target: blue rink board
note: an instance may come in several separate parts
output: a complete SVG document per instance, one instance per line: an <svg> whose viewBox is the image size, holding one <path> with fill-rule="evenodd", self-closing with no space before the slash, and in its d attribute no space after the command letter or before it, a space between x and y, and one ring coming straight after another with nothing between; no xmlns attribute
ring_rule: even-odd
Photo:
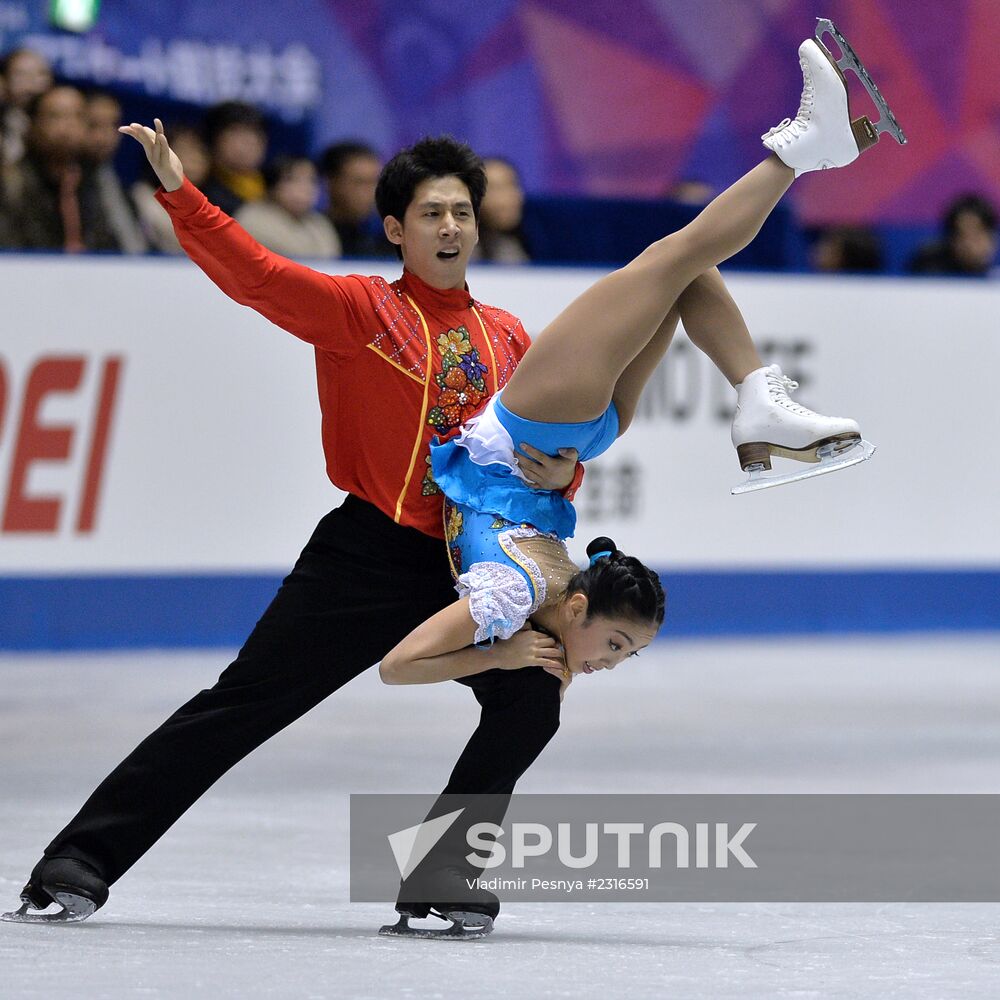
<svg viewBox="0 0 1000 1000"><path fill-rule="evenodd" d="M1000 629L1000 570L955 570L785 571L669 571L662 573L668 594L667 619L661 638L868 632L977 631ZM111 575L78 577L0 577L0 650L79 650L112 648L239 647L277 590L281 577L268 575L146 576Z"/></svg>

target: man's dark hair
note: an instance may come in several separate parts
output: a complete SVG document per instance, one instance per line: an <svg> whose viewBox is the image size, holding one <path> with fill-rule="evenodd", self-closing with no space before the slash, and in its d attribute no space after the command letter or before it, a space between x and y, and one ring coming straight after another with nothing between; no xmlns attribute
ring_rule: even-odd
<svg viewBox="0 0 1000 1000"><path fill-rule="evenodd" d="M224 130L235 125L244 125L258 130L266 135L267 130L265 117L260 110L253 105L237 101L227 101L213 106L206 112L204 120L204 132L210 146Z"/></svg>
<svg viewBox="0 0 1000 1000"><path fill-rule="evenodd" d="M972 213L981 221L984 227L992 232L996 232L998 228L998 217L996 208L987 200L981 196L974 194L967 194L958 198L948 206L943 221L943 226L946 237L950 239L956 234L959 217L967 213Z"/></svg>
<svg viewBox="0 0 1000 1000"><path fill-rule="evenodd" d="M486 189L486 180L482 159L467 145L447 135L435 138L427 137L396 154L382 169L376 189L376 204L381 219L391 216L402 220L418 185L431 178L454 176L464 183L469 191L475 217L478 223L480 205Z"/></svg>
<svg viewBox="0 0 1000 1000"><path fill-rule="evenodd" d="M359 140L345 140L329 146L320 154L317 164L320 175L325 178L332 178L338 175L350 159L361 156L381 160L379 154L369 145Z"/></svg>
<svg viewBox="0 0 1000 1000"><path fill-rule="evenodd" d="M120 108L123 105L120 97L112 91L103 88L95 87L86 87L82 92L86 101L88 102L99 99L114 101Z"/></svg>
<svg viewBox="0 0 1000 1000"><path fill-rule="evenodd" d="M431 178L454 176L464 183L469 191L475 219L478 225L481 204L486 188L486 177L482 159L468 145L446 135L434 138L426 136L411 147L401 150L383 167L377 184L375 196L378 213L382 219L391 216L401 221L418 185ZM397 244L395 248L398 257L402 260L402 249Z"/></svg>
<svg viewBox="0 0 1000 1000"><path fill-rule="evenodd" d="M66 82L56 81L50 89L39 94L34 95L28 103L25 110L30 121L34 122L38 116L42 105L55 91L64 89L76 91L82 98L86 99L84 92L74 85Z"/></svg>

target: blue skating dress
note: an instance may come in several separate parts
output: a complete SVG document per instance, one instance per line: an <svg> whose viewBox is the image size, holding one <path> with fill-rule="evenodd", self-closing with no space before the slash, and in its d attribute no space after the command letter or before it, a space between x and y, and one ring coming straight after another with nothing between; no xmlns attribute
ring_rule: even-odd
<svg viewBox="0 0 1000 1000"><path fill-rule="evenodd" d="M564 586L572 563L562 540L573 535L577 517L571 504L558 493L530 488L518 467L515 450L522 441L552 456L561 448L576 448L582 462L606 452L618 435L618 414L613 403L598 419L581 423L552 423L532 421L517 416L503 405L502 393L495 395L481 413L467 421L456 438L431 444L431 463L435 481L445 495L444 529L458 594L470 597L470 610L477 626L476 643L511 637L544 602L554 579Z"/></svg>

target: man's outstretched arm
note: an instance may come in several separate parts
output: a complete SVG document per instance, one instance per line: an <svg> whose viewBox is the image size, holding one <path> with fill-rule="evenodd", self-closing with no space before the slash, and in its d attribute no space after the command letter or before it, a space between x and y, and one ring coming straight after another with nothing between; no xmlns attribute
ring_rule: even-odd
<svg viewBox="0 0 1000 1000"><path fill-rule="evenodd" d="M185 178L181 161L169 146L160 119L154 119L155 129L136 123L118 129L140 143L163 188L156 197L169 213L179 240L186 253L230 298L257 311L288 332L335 355L347 357L360 350L374 331L369 329L373 321L364 282L356 277L330 277L267 250L226 214L212 204Z"/></svg>

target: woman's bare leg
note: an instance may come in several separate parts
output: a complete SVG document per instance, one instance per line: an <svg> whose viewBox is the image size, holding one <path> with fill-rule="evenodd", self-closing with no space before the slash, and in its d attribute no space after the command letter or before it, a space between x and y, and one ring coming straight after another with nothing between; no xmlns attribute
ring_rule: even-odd
<svg viewBox="0 0 1000 1000"><path fill-rule="evenodd" d="M596 418L608 407L622 373L659 331L667 315L687 286L698 276L739 251L752 240L795 176L775 155L770 157L713 200L687 227L655 243L625 267L604 278L568 306L538 337L503 390L503 402L514 412L527 419L556 422L578 422Z"/></svg>
<svg viewBox="0 0 1000 1000"><path fill-rule="evenodd" d="M676 331L681 314L679 301L669 312L649 342L629 364L619 378L614 388L613 399L619 418L618 436L624 434L633 420L642 391L666 353ZM681 300L688 293L682 293Z"/></svg>
<svg viewBox="0 0 1000 1000"><path fill-rule="evenodd" d="M696 277L680 295L676 303L648 343L628 365L616 383L612 397L619 415L619 435L624 433L632 421L643 389L668 350L680 319L691 342L707 355L733 386L738 385L751 372L761 368L763 364L739 308L730 294L717 268L713 268Z"/></svg>

